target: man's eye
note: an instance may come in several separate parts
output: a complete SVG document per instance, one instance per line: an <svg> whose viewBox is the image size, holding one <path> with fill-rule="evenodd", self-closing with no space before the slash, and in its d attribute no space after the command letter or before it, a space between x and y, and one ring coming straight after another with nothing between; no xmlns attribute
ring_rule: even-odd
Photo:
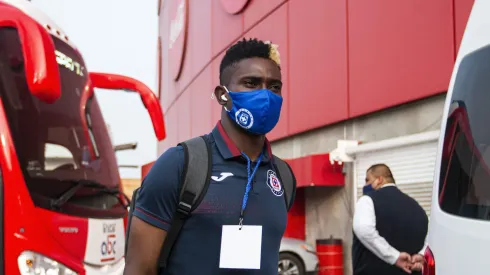
<svg viewBox="0 0 490 275"><path fill-rule="evenodd" d="M245 79L244 84L248 86L253 86L257 85L257 81L251 80L246 80Z"/></svg>

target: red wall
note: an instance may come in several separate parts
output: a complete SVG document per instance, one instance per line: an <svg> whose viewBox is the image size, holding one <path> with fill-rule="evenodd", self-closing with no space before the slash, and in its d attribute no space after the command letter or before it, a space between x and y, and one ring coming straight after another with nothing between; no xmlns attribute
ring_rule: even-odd
<svg viewBox="0 0 490 275"><path fill-rule="evenodd" d="M168 136L162 149L174 145L179 141L210 131L220 116L220 107L210 97L214 88L218 83L219 63L224 52L228 46L243 37L255 37L272 41L280 46L283 75L285 82L283 93L285 100L280 122L268 138L273 140L443 92L447 89L455 56L473 0L350 1L344 0L327 1L323 0L251 0L242 12L235 15L227 13L220 2L225 0L188 0L188 21L185 52L180 77L175 82L172 71L176 58L168 48L171 22L176 16L175 8L182 0L165 0L161 4L159 30L161 41L161 101L166 115Z"/></svg>
<svg viewBox="0 0 490 275"><path fill-rule="evenodd" d="M286 229L284 233L284 237L294 238L303 240L306 239L306 232L305 202L305 188L297 188L295 198L293 205L288 213L288 220Z"/></svg>
<svg viewBox="0 0 490 275"><path fill-rule="evenodd" d="M141 179L144 179L149 172L151 168L155 162L154 161L149 163L148 163L142 166L141 169Z"/></svg>

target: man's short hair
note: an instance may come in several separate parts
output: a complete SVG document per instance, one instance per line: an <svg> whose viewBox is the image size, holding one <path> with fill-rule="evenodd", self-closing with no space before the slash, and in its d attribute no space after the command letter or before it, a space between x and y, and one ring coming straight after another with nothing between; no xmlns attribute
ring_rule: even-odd
<svg viewBox="0 0 490 275"><path fill-rule="evenodd" d="M390 183L395 183L395 180L392 173L390 168L385 164L381 163L380 163L370 166L367 170L367 172L371 172L373 175L377 177L380 176L384 178Z"/></svg>
<svg viewBox="0 0 490 275"><path fill-rule="evenodd" d="M235 65L242 60L250 58L261 58L268 59L275 62L280 67L280 61L279 54L278 49L277 51L278 46L269 42L264 41L256 39L247 39L243 38L243 39L239 41L233 45L226 51L225 55L222 60L220 66L220 73L219 77L221 85L228 83L230 75L226 72Z"/></svg>

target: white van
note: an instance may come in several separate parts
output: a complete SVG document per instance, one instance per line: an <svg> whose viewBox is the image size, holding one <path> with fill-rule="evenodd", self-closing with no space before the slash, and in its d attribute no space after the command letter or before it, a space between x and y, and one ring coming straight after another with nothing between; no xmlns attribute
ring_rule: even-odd
<svg viewBox="0 0 490 275"><path fill-rule="evenodd" d="M427 262L423 275L490 275L490 260L489 256L490 240L490 0L476 0L469 19L455 65L446 100L434 182L430 227L429 228L428 247L425 253Z"/></svg>

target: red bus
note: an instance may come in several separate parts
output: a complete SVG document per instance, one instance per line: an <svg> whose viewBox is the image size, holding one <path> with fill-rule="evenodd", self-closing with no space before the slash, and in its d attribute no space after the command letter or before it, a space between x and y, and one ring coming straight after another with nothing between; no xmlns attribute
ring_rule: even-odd
<svg viewBox="0 0 490 275"><path fill-rule="evenodd" d="M101 111L94 93L94 88L125 90L139 93L150 115L157 138L161 141L166 137L162 111L157 98L149 88L137 80L119 75L88 72L80 53L62 30L28 1L20 0L0 0L0 246L0 274L122 274L124 263L125 228L128 200L123 194L114 151Z"/></svg>

